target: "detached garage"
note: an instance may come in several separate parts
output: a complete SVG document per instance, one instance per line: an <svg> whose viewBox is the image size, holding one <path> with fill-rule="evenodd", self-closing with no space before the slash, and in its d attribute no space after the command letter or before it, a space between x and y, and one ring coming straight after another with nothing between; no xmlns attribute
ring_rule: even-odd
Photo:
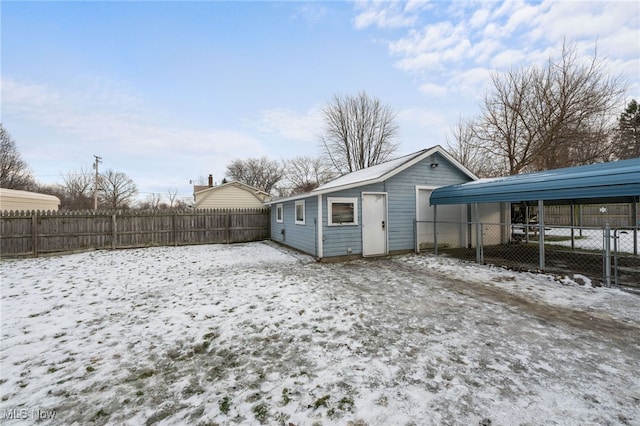
<svg viewBox="0 0 640 426"><path fill-rule="evenodd" d="M458 162L440 146L435 146L380 164L347 174L321 186L311 192L269 202L271 209L271 236L273 240L315 256L318 260L334 260L358 257L369 257L414 251L419 239L426 240L433 228L417 222L417 218L431 218L433 210L428 203L431 192L438 187L476 180L476 176ZM464 245L468 236L466 226L457 223L447 229L447 237ZM448 210L449 220L466 221L466 208L455 206Z"/></svg>
<svg viewBox="0 0 640 426"><path fill-rule="evenodd" d="M60 198L51 195L26 191L0 188L0 211L58 211L60 204Z"/></svg>

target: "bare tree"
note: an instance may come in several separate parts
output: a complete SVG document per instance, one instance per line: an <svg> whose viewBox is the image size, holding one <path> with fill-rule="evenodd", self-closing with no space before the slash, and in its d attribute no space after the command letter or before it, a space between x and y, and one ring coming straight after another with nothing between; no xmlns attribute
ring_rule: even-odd
<svg viewBox="0 0 640 426"><path fill-rule="evenodd" d="M71 171L62 175L63 183L64 181L63 190L64 197L63 199L62 208L69 209L91 209L93 206L93 190L94 180L93 171L82 168L78 171Z"/></svg>
<svg viewBox="0 0 640 426"><path fill-rule="evenodd" d="M593 56L586 64L578 58L574 48L563 44L561 58L556 62L550 58L546 68L535 72L537 106L536 113L531 117L533 122L540 130L537 160L539 170L592 163L609 159L611 153L610 136L615 113L626 87L621 77L611 76L605 68L604 62L598 59L595 46Z"/></svg>
<svg viewBox="0 0 640 426"><path fill-rule="evenodd" d="M176 200L173 206L174 209L179 210L185 210L190 208L191 207L192 207L191 203L186 201L185 199L180 198Z"/></svg>
<svg viewBox="0 0 640 426"><path fill-rule="evenodd" d="M119 209L126 209L130 207L134 197L137 193L137 189L135 183L126 174L109 169L100 175L99 189L101 202L108 208Z"/></svg>
<svg viewBox="0 0 640 426"><path fill-rule="evenodd" d="M489 177L500 175L500 170L494 159L495 157L479 142L475 132L475 124L472 120L468 120L460 118L459 122L450 130L453 137L453 142L447 136L447 150L455 159L479 177Z"/></svg>
<svg viewBox="0 0 640 426"><path fill-rule="evenodd" d="M142 209L151 210L157 210L161 209L162 202L162 198L161 194L157 193L151 193L147 195L146 200L141 203L139 207Z"/></svg>
<svg viewBox="0 0 640 426"><path fill-rule="evenodd" d="M283 179L284 175L284 168L282 164L274 160L270 160L265 156L260 158L252 158L243 160L237 159L231 162L227 167L226 174L232 179L252 186L265 192L270 193L277 183Z"/></svg>
<svg viewBox="0 0 640 426"><path fill-rule="evenodd" d="M398 148L398 144L393 142L398 132L398 127L395 123L395 114L389 106L384 105L376 98L371 98L364 91L355 96L344 96L334 95L332 102L323 109L325 128L320 138L324 153L328 161L339 173L343 174L378 164L390 158Z"/></svg>
<svg viewBox="0 0 640 426"><path fill-rule="evenodd" d="M169 203L168 207L173 210L176 199L178 191L178 190L179 189L175 188L173 189L169 189L166 194L168 201L169 199Z"/></svg>
<svg viewBox="0 0 640 426"><path fill-rule="evenodd" d="M625 84L620 77L610 76L594 50L594 56L586 63L576 55L575 48L563 45L560 60L550 58L545 68L530 67L501 74L494 73L492 77L493 91L486 96L482 107L482 114L473 127L479 149L494 156L496 169L502 174L510 174L590 163L606 160L611 153L610 130L614 109L625 90Z"/></svg>
<svg viewBox="0 0 640 426"><path fill-rule="evenodd" d="M285 173L289 186L288 195L293 195L308 192L329 181L335 177L335 173L332 171L330 166L320 157L299 156L285 162L285 167L286 171Z"/></svg>
<svg viewBox="0 0 640 426"><path fill-rule="evenodd" d="M27 164L22 159L18 150L15 142L2 123L0 123L0 187L9 189L26 190L34 190L36 186L36 182L30 172Z"/></svg>

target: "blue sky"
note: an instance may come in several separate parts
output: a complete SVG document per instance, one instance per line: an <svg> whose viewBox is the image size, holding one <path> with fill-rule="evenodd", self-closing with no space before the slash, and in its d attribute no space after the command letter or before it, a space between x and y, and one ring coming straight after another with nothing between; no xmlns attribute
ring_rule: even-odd
<svg viewBox="0 0 640 426"><path fill-rule="evenodd" d="M278 160L320 153L319 138L323 123L320 111L335 94L350 95L363 90L387 104L396 111L401 155L439 144L444 146L451 128L461 118L476 115L491 72L544 63L550 55L557 56L563 40L576 45L580 55L590 56L597 40L598 55L612 73L622 75L629 83L628 100L640 97L640 2L517 1L501 2L435 1L381 2L228 2L212 1L178 2L149 1L135 2L1 2L1 118L37 180L46 183L62 182L61 174L92 166L93 154L103 157L101 168L125 172L136 182L142 199L149 194L178 190L180 196L191 197L190 181L211 174L221 182L227 165L232 159L265 156Z"/></svg>

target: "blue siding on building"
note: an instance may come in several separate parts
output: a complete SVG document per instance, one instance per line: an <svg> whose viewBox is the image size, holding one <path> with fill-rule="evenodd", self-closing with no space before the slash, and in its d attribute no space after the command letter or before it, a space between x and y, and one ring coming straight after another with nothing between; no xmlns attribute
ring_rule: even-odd
<svg viewBox="0 0 640 426"><path fill-rule="evenodd" d="M313 196L302 199L305 203L305 225L295 224L295 205L296 201L283 202L283 223L277 223L276 218L277 206L279 203L273 205L271 211L271 238L275 241L280 242L309 254L316 255L317 245L317 230L316 226L317 212L317 196ZM284 235L281 233L284 229Z"/></svg>
<svg viewBox="0 0 640 426"><path fill-rule="evenodd" d="M434 154L434 161L430 159L425 159L411 167L390 178L386 183L386 192L388 192L388 228L389 252L413 249L415 245L414 224L416 217L416 186L443 186L467 181L471 179L440 155ZM432 162L439 164L436 168L431 167Z"/></svg>
<svg viewBox="0 0 640 426"><path fill-rule="evenodd" d="M362 192L384 192L384 183L368 185L352 189L334 192L323 195L323 256L327 257L340 256L352 254L362 254ZM358 198L358 225L328 226L328 198L340 198L339 197Z"/></svg>
<svg viewBox="0 0 640 426"><path fill-rule="evenodd" d="M416 187L421 186L435 187L452 185L470 181L471 177L438 152L381 182L356 187L322 194L322 232L323 258L350 255L362 255L362 192L387 193L387 232L389 252L412 250L415 245L414 229L416 216ZM304 198L306 210L306 225L295 225L295 200L284 201L284 223L276 223L277 201L272 204L272 239L313 255L317 255L318 233L315 221L318 211L318 196L314 194ZM328 226L328 198L354 198L358 199L358 225ZM438 167L431 167L436 162ZM284 239L281 231L285 230Z"/></svg>

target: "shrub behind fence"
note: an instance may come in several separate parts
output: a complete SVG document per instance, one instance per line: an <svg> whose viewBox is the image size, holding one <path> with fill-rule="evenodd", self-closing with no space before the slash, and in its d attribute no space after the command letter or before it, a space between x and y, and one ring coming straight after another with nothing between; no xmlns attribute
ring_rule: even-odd
<svg viewBox="0 0 640 426"><path fill-rule="evenodd" d="M94 249L112 249L220 243L231 243L263 240L269 238L270 230L270 213L268 208L261 209L209 209L185 211L135 211L131 210L111 211L90 211L22 212L4 211L0 217L0 255L5 256L35 256L46 254Z"/></svg>

